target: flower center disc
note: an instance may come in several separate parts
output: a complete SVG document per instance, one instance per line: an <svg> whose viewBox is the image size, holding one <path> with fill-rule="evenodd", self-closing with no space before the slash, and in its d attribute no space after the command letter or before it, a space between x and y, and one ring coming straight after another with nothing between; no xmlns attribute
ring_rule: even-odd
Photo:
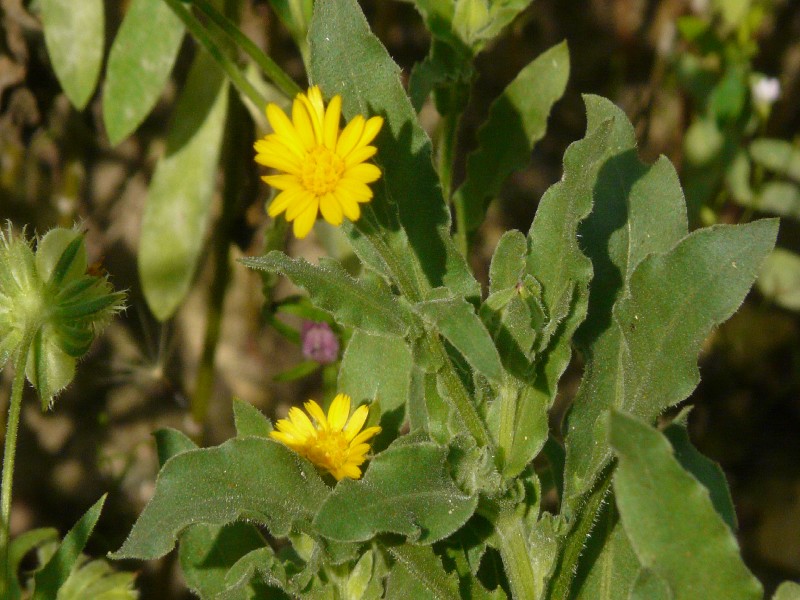
<svg viewBox="0 0 800 600"><path fill-rule="evenodd" d="M330 432L322 430L318 432L316 442L308 448L308 457L313 463L326 466L324 468L335 469L340 467L347 461L348 451L348 442L343 432L337 431Z"/></svg>
<svg viewBox="0 0 800 600"><path fill-rule="evenodd" d="M338 183L344 170L344 161L337 155L324 146L318 146L309 152L301 173L302 184L305 189L317 196L322 196L333 191Z"/></svg>

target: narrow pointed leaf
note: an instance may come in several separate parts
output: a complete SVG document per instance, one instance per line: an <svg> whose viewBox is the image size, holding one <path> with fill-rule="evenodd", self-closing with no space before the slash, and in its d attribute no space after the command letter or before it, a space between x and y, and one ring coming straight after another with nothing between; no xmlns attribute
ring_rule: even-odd
<svg viewBox="0 0 800 600"><path fill-rule="evenodd" d="M167 460L180 453L199 448L191 439L182 432L171 428L158 429L154 434L159 464L162 468Z"/></svg>
<svg viewBox="0 0 800 600"><path fill-rule="evenodd" d="M80 111L84 108L95 90L103 58L105 34L104 0L83 0L79 3L66 0L40 0L40 6L46 46L53 68L60 83L71 103Z"/></svg>
<svg viewBox="0 0 800 600"><path fill-rule="evenodd" d="M612 411L610 417L610 442L620 460L614 478L614 490L623 526L641 563L665 581L676 600L694 600L698 598L724 598L728 600L758 600L764 595L761 585L743 563L735 537L714 508L707 490L679 465L665 437L647 424L622 412Z"/></svg>
<svg viewBox="0 0 800 600"><path fill-rule="evenodd" d="M387 287L377 285L376 279L370 282L352 278L339 263L332 259L321 260L319 266L312 265L303 259L293 259L278 251L273 251L262 257L243 259L242 263L249 267L283 274L297 285L307 290L314 305L328 312L343 326L358 328L370 333L389 334L403 336L410 328L410 316L396 300Z"/></svg>
<svg viewBox="0 0 800 600"><path fill-rule="evenodd" d="M114 146L133 132L151 111L162 92L173 66L183 39L185 29L183 23L163 0L132 0L110 50L103 94L103 119L109 139Z"/></svg>
<svg viewBox="0 0 800 600"><path fill-rule="evenodd" d="M158 162L150 187L142 223L139 258L139 273L147 303L154 315L161 321L168 319L179 306L188 291L199 260L208 224L228 100L228 83L214 61L203 51L196 56L178 102L167 140L165 153Z"/></svg>
<svg viewBox="0 0 800 600"><path fill-rule="evenodd" d="M548 116L553 105L564 93L569 73L569 55L566 43L562 43L545 52L525 67L492 104L488 118L478 133L478 148L468 159L466 180L455 194L455 202L462 202L466 210L466 228L474 231L483 221L489 201L497 196L505 179L512 173L528 164L533 147L545 135ZM535 86L536 93L530 93Z"/></svg>
<svg viewBox="0 0 800 600"><path fill-rule="evenodd" d="M384 177L374 186L376 195L371 204L379 223L374 235L381 236L403 270L403 276L418 281L417 287L422 291L444 285L460 296L479 297L479 287L450 237L450 212L443 199L439 182L431 161L432 149L430 140L418 122L416 113L402 86L399 69L380 42L372 33L356 0L341 0L336 2L317 2L309 35L311 54L310 74L313 82L321 86L326 95L342 94L344 116L379 114L386 119L383 128L375 143L379 149L375 161L382 169ZM397 224L391 215L396 211L399 221L407 236L397 231Z"/></svg>
<svg viewBox="0 0 800 600"><path fill-rule="evenodd" d="M446 459L448 449L431 443L419 442L392 446L375 457L361 480L342 479L322 506L314 521L315 526L321 534L333 540L349 542L366 541L381 532L403 534L416 543L429 544L448 536L462 526L473 513L477 504L477 497L468 495L456 487L447 470Z"/></svg>
<svg viewBox="0 0 800 600"><path fill-rule="evenodd" d="M107 495L103 495L84 515L67 534L64 538L56 552L42 569L34 575L34 591L33 600L49 600L56 597L58 591L68 578L72 569L85 546L100 516Z"/></svg>
<svg viewBox="0 0 800 600"><path fill-rule="evenodd" d="M140 516L122 547L112 557L116 559L127 558L151 559L162 556L172 549L179 534L188 526L197 523L221 525L242 519L248 519L268 526L274 536L285 535L296 520L310 521L329 491L310 463L277 442L260 438L250 437L233 439L215 448L193 450L176 455L164 465L156 482L155 494Z"/></svg>

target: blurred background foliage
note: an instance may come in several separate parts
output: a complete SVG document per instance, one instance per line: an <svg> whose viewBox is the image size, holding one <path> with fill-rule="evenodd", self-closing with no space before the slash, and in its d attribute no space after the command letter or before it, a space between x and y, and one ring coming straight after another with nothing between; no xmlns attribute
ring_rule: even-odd
<svg viewBox="0 0 800 600"><path fill-rule="evenodd" d="M173 426L210 445L232 435L231 396L240 397L275 418L299 400L331 396L346 332L307 323L326 320L307 306L286 283L267 281L231 261L284 243L284 228L270 226L263 207L268 195L251 160L250 144L262 131L245 110L238 111L220 178L236 176L235 201L226 200L220 184L209 205L211 228L201 229L197 271L187 296L173 317L161 323L147 308L137 266L147 190L165 146L170 120L199 48L188 36L181 45L171 77L153 110L134 134L113 146L104 125L102 86L78 112L62 91L48 58L36 1L2 0L0 47L0 218L40 231L81 222L92 261L109 272L116 287L129 289L129 310L110 327L79 368L77 379L61 398L56 412L42 414L36 402L26 402L20 436L12 535L42 525L66 531L105 490L111 494L88 551L96 557L120 545L152 491L157 465L151 434L158 427ZM530 166L511 177L474 238L470 260L481 281L487 281L488 259L503 230L529 228L541 194L560 177L564 149L584 133L585 119L581 93L601 94L620 104L634 123L644 161L665 153L679 169L694 225L747 221L762 215L783 216L779 244L742 310L707 341L702 361L702 383L689 402L696 405L689 423L697 447L723 465L732 487L745 559L770 591L779 580L800 578L800 209L800 4L796 0L536 0L476 60L477 75L458 137L458 157L475 147L477 125L485 119L490 103L531 59L565 38L570 46L571 74L566 94L554 107L546 136L535 148ZM411 4L386 0L361 2L373 28L407 76L428 51L431 37ZM299 34L283 26L275 11L287 2L230 1L242 30L304 87L305 79ZM138 582L144 598L184 597L173 559L143 566ZM337 233L323 225L309 239L288 241L290 252L310 258L343 252ZM106 56L131 2L105 2ZM574 391L582 366L577 358L561 395L555 425ZM429 101L421 110L422 122L435 138L441 128L435 106ZM208 408L190 415L202 388ZM6 398L11 381L7 371L0 380L0 397ZM463 178L464 160L455 161L454 188Z"/></svg>

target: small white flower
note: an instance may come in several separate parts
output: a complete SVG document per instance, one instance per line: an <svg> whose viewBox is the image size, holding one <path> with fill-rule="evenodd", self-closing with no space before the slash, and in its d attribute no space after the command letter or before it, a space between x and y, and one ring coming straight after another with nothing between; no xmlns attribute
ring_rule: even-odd
<svg viewBox="0 0 800 600"><path fill-rule="evenodd" d="M752 93L756 102L766 105L772 105L779 98L781 91L780 81L776 78L761 76L752 86Z"/></svg>

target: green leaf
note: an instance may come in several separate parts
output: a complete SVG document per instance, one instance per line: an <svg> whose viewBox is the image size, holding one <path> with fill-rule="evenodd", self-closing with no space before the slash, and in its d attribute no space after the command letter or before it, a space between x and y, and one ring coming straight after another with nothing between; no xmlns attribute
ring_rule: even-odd
<svg viewBox="0 0 800 600"><path fill-rule="evenodd" d="M248 523L238 522L225 525L211 525L203 524L191 525L180 535L179 548L180 565L188 587L202 598L210 598L226 589L225 576L237 561L252 551L266 547L266 542L256 527Z"/></svg>
<svg viewBox="0 0 800 600"><path fill-rule="evenodd" d="M54 397L71 382L75 374L76 359L64 352L57 343L57 337L52 333L53 329L51 325L45 325L37 331L30 348L26 365L26 376L36 390L40 398L43 411L49 409L53 402Z"/></svg>
<svg viewBox="0 0 800 600"><path fill-rule="evenodd" d="M614 477L614 489L623 526L642 565L651 570L665 581L676 600L694 600L698 598L761 599L763 593L760 583L747 569L742 561L734 535L715 510L707 490L684 470L673 455L669 442L655 429L633 417L613 410L610 415L610 442L620 461Z"/></svg>
<svg viewBox="0 0 800 600"><path fill-rule="evenodd" d="M641 569L628 596L629 600L672 600L674 597L669 587L666 582L652 571L648 569Z"/></svg>
<svg viewBox="0 0 800 600"><path fill-rule="evenodd" d="M337 261L329 258L322 258L318 267L302 259L293 259L278 251L273 251L261 257L242 259L242 263L251 268L280 273L288 277L293 283L307 290L313 303L331 314L341 326L358 328L370 333L404 336L410 328L411 316L395 298L387 287L378 285L377 277L368 281L352 278Z"/></svg>
<svg viewBox="0 0 800 600"><path fill-rule="evenodd" d="M504 233L498 242L492 257L489 274L489 295L495 293L514 288L520 283L524 272L527 244L525 236L517 230L509 230Z"/></svg>
<svg viewBox="0 0 800 600"><path fill-rule="evenodd" d="M94 560L86 562L88 559L81 557L65 582L58 592L57 600L85 600L90 598L94 600L137 600L139 595L134 586L136 573L126 572L115 572L106 560Z"/></svg>
<svg viewBox="0 0 800 600"><path fill-rule="evenodd" d="M588 299L587 289L592 276L591 264L581 251L578 242L578 225L591 211L594 188L599 171L609 156L614 122L610 121L600 124L594 123L586 138L571 145L564 155L564 174L561 181L549 188L542 198L528 236L528 248L525 271L541 284L543 304L548 313L549 324L555 325L555 334L548 349L538 357L534 385L527 388L517 407L515 440L509 462L523 466L534 457L546 440L547 429L536 425L547 422L547 413L555 398L558 381L569 363L572 353L571 336L585 316ZM541 435L529 435L535 429Z"/></svg>
<svg viewBox="0 0 800 600"><path fill-rule="evenodd" d="M309 36L312 57L309 69L312 81L321 86L326 95L342 94L344 116L380 114L386 121L375 143L379 149L374 161L382 168L383 177L374 187L376 195L357 226L380 240L382 255L391 254L396 265L389 265L392 276L408 279L421 292L444 285L457 295L477 298L480 294L479 286L450 237L450 212L443 199L439 182L431 161L432 151L430 139L421 127L400 79L400 70L376 37L372 34L356 0L341 0L336 2L317 2ZM365 260L362 240L358 231L351 231L354 245L361 258ZM368 224L369 211L378 222ZM400 222L405 233L398 231L396 213Z"/></svg>
<svg viewBox="0 0 800 600"><path fill-rule="evenodd" d="M477 505L477 497L467 495L456 487L447 470L447 448L425 442L408 443L392 446L375 457L361 480L343 479L324 503L314 520L314 525L323 536L339 541L355 542L368 540L380 532L400 533L417 543L429 544L448 536L462 526L473 513Z"/></svg>
<svg viewBox="0 0 800 600"><path fill-rule="evenodd" d="M619 408L651 422L665 409L685 399L699 382L697 357L702 343L713 327L728 319L740 305L752 284L761 263L774 244L777 231L777 220L763 220L745 225L733 226L722 225L696 231L685 238L668 253L651 255L642 261L631 277L627 296L616 305L602 353L594 354L594 360L607 359L604 363L595 363L582 384L585 394L579 392L569 426L566 486L573 492L585 488L609 457L608 447L599 442L607 424L599 416L609 408Z"/></svg>
<svg viewBox="0 0 800 600"><path fill-rule="evenodd" d="M159 464L159 467L163 467L167 460L178 454L199 448L188 436L182 432L171 428L158 429L154 434Z"/></svg>
<svg viewBox="0 0 800 600"><path fill-rule="evenodd" d="M564 93L569 73L569 55L566 43L562 42L545 52L525 67L492 104L487 120L478 132L478 149L468 157L466 181L455 193L454 202L462 202L466 210L466 226L469 231L475 230L484 219L489 200L497 196L505 179L512 173L528 164L533 147L545 135L548 116L553 105Z"/></svg>
<svg viewBox="0 0 800 600"><path fill-rule="evenodd" d="M19 579L19 569L22 561L28 553L37 548L49 543L54 543L58 541L59 534L57 530L53 528L37 528L23 533L12 540L10 544L9 555L9 571L11 575L9 585L10 585L9 594L11 600L18 600L21 598L22 590Z"/></svg>
<svg viewBox="0 0 800 600"><path fill-rule="evenodd" d="M748 148L753 161L776 174L788 177L800 182L800 148L785 140L765 138L760 138L753 141Z"/></svg>
<svg viewBox="0 0 800 600"><path fill-rule="evenodd" d="M95 90L103 58L105 34L104 0L83 0L77 3L64 0L39 0L46 47L56 75L70 102L80 111L84 108Z"/></svg>
<svg viewBox="0 0 800 600"><path fill-rule="evenodd" d="M311 464L276 441L250 437L232 439L218 447L184 452L170 459L163 467L156 482L155 494L139 517L123 546L112 557L116 559L129 558L151 559L161 557L172 548L178 535L188 526L197 523L220 525L243 519L266 524L274 536L284 536L296 521L310 521L329 491Z"/></svg>
<svg viewBox="0 0 800 600"><path fill-rule="evenodd" d="M459 590L458 579L455 574L445 572L440 559L429 546L413 546L409 544L386 547L396 563L388 577L385 600L406 600L410 598L421 600L457 600L462 597Z"/></svg>
<svg viewBox="0 0 800 600"><path fill-rule="evenodd" d="M626 599L634 586L639 575L641 567L621 523L615 506L611 503L606 503L601 510L600 515L590 535L586 541L586 545L580 559L574 581L572 598L576 600L609 600Z"/></svg>
<svg viewBox="0 0 800 600"><path fill-rule="evenodd" d="M782 307L792 310L800 310L800 256L791 251L780 248L775 248L765 261L762 267L757 283L759 290L764 296Z"/></svg>
<svg viewBox="0 0 800 600"><path fill-rule="evenodd" d="M198 263L209 220L218 162L227 110L228 84L220 69L206 52L198 52L177 104L168 135L165 153L159 160L150 186L142 223L139 259L139 272L145 298L153 314L162 322L172 316L187 293Z"/></svg>
<svg viewBox="0 0 800 600"><path fill-rule="evenodd" d="M591 486L596 467L588 478L580 474L591 460L597 441L607 439L603 433L594 431L598 415L614 402L623 364L621 353L621 331L612 318L612 308L619 298L629 294L630 278L638 264L651 252L665 252L687 233L685 204L676 173L667 159L663 157L652 166L642 165L637 156L634 130L624 113L608 101L595 97L587 97L588 132L601 127L608 118L614 118L614 128L608 143L609 151L602 168L592 175L595 205L592 214L580 228L582 245L594 268L594 277L591 284L587 320L576 334L576 342L584 352L587 361L584 377L568 418L566 498L578 496Z"/></svg>
<svg viewBox="0 0 800 600"><path fill-rule="evenodd" d="M786 581L779 586L771 600L800 600L800 584L790 581Z"/></svg>
<svg viewBox="0 0 800 600"><path fill-rule="evenodd" d="M461 297L448 296L447 290L439 289L433 292L427 300L414 305L415 312L454 346L464 357L472 368L494 382L499 382L503 376L503 369L499 355L490 335L481 321L475 313L474 306Z"/></svg>
<svg viewBox="0 0 800 600"><path fill-rule="evenodd" d="M107 495L103 495L81 518L66 535L55 553L41 570L37 571L34 577L34 591L33 600L50 600L56 597L57 593L69 576L80 555L100 516Z"/></svg>
<svg viewBox="0 0 800 600"><path fill-rule="evenodd" d="M256 436L256 437L269 438L269 434L273 429L272 423L259 409L247 402L234 397L233 404L234 419L237 435L237 437Z"/></svg>
<svg viewBox="0 0 800 600"><path fill-rule="evenodd" d="M103 94L103 120L111 144L116 145L134 131L151 111L162 92L173 66L185 32L183 23L166 2L159 0L132 0L110 50Z"/></svg>
<svg viewBox="0 0 800 600"><path fill-rule="evenodd" d="M380 424L382 431L373 447L383 448L396 437L405 420L406 410L405 406L410 396L413 359L410 349L401 337L372 335L356 330L348 342L339 373L337 389L351 396L355 404L366 402L377 402L381 412Z"/></svg>
<svg viewBox="0 0 800 600"><path fill-rule="evenodd" d="M280 589L287 587L287 578L283 564L279 561L271 547L267 546L252 551L242 557L229 569L224 578L225 591L216 595L215 600L249 600L262 597L256 594L252 588L258 588L259 583L262 579L271 585ZM281 595L271 588L262 592L263 597L274 598L283 598L288 596Z"/></svg>
<svg viewBox="0 0 800 600"><path fill-rule="evenodd" d="M698 451L691 442L685 426L673 423L663 431L665 436L670 442L676 458L683 468L690 473L708 490L713 506L733 532L737 530L736 516L733 502L724 472L718 464Z"/></svg>

